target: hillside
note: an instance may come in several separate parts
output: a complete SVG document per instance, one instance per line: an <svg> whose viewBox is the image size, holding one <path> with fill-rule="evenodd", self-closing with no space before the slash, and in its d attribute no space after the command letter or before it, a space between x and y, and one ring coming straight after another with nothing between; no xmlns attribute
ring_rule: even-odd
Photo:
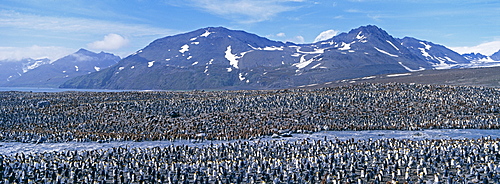
<svg viewBox="0 0 500 184"><path fill-rule="evenodd" d="M478 66L478 62L474 63L463 56L441 45L409 37L401 39L395 38L377 26L369 25L354 29L346 33L342 33L327 40L309 44L301 44L273 41L263 37L243 31L231 30L221 27L209 27L186 33L157 39L144 48L123 59L110 68L69 80L59 87L64 88L123 89L152 89L175 90L212 89L273 89L292 88L305 85L324 83L332 81L377 75L420 71L425 70L458 68Z"/></svg>

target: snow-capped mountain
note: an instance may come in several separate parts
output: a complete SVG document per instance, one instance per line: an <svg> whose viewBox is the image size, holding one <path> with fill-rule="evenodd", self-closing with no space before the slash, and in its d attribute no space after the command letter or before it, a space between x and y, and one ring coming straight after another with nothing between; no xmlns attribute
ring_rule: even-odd
<svg viewBox="0 0 500 184"><path fill-rule="evenodd" d="M4 86L38 87L57 87L66 81L76 76L84 75L101 70L117 63L121 58L112 54L102 52L100 53L96 53L83 49L81 49L76 52L50 63L42 63L42 61L35 61L23 66L23 74L16 78L8 81Z"/></svg>
<svg viewBox="0 0 500 184"><path fill-rule="evenodd" d="M375 26L367 25L338 35L330 39L310 44L299 44L278 42L242 31L231 30L221 27L210 27L183 34L157 39L144 48L125 58L115 65L107 69L87 75L71 79L60 87L67 88L96 88L119 89L255 89L286 88L321 83L338 80L383 74L410 72L431 69L443 69L457 67L470 63L466 58L443 46L429 42L407 37L402 39L394 38L385 31Z"/></svg>
<svg viewBox="0 0 500 184"><path fill-rule="evenodd" d="M481 60L488 59L488 56L484 55L480 53L468 53L466 54L462 54L462 56L466 59L470 61L477 61Z"/></svg>
<svg viewBox="0 0 500 184"><path fill-rule="evenodd" d="M39 66L50 63L50 60L46 58L40 59L36 59L26 58L28 59L16 60L6 60L0 61L0 85L4 84L17 78L21 76L25 73Z"/></svg>
<svg viewBox="0 0 500 184"><path fill-rule="evenodd" d="M470 63L463 66L465 68L476 68L491 67L495 67L500 66L500 50L490 56L488 56L478 53L474 53L462 54L462 56L468 60L469 60Z"/></svg>
<svg viewBox="0 0 500 184"><path fill-rule="evenodd" d="M403 46L407 48L415 55L431 64L433 69L447 69L459 67L464 64L468 64L470 60L468 60L461 55L441 45L435 44L431 42L420 40L410 37L406 37L400 40Z"/></svg>

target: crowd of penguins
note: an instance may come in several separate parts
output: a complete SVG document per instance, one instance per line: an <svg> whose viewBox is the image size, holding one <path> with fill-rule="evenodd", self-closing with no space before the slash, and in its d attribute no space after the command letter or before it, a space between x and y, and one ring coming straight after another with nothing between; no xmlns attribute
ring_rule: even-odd
<svg viewBox="0 0 500 184"><path fill-rule="evenodd" d="M312 183L342 184L347 183L364 184L375 183L430 183L437 184L500 183L500 139L484 137L480 139L427 140L392 139L362 140L304 140L290 141L276 139L267 141L245 140L200 146L188 146L174 145L161 147L141 148L119 147L85 151L62 151L24 154L20 153L7 156L0 156L0 180L4 183L111 183L194 183L225 184L236 183L240 184L249 183L295 184Z"/></svg>
<svg viewBox="0 0 500 184"><path fill-rule="evenodd" d="M259 141L262 136L289 136L295 133L309 133L327 130L409 130L453 128L500 129L500 90L494 88L408 84L366 84L329 88L246 91L153 91L36 93L28 92L0 92L0 141L5 142L13 141L30 143L73 142L85 142L183 140L202 141L221 140L230 142L199 146L184 146L174 145L166 147L142 148L119 147L110 149L83 151L69 151L0 155L0 183L336 183L500 183L500 140L491 138L450 140L404 140L391 139L369 140L301 140L292 142L279 140Z"/></svg>

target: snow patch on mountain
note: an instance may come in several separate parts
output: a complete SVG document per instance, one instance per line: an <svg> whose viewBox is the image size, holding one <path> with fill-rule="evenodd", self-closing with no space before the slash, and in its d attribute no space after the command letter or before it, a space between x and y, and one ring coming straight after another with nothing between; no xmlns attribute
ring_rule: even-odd
<svg viewBox="0 0 500 184"><path fill-rule="evenodd" d="M426 50L430 50L430 49L432 46L424 42L418 42L424 46Z"/></svg>
<svg viewBox="0 0 500 184"><path fill-rule="evenodd" d="M422 56L427 57L432 57L426 50L425 48L417 48L422 52Z"/></svg>
<svg viewBox="0 0 500 184"><path fill-rule="evenodd" d="M98 72L98 70L99 72L101 68L97 66L94 66L94 70Z"/></svg>
<svg viewBox="0 0 500 184"><path fill-rule="evenodd" d="M191 38L190 41L194 41L201 37L207 37L212 33L214 32L209 32L208 30L204 30L206 31L202 34L198 36ZM192 42L198 44L200 43L198 42Z"/></svg>
<svg viewBox="0 0 500 184"><path fill-rule="evenodd" d="M212 65L212 64L214 60L215 59L212 59L207 63L206 64L204 72L206 75L209 75L208 70L210 65Z"/></svg>
<svg viewBox="0 0 500 184"><path fill-rule="evenodd" d="M347 43L342 42L341 44L341 48L338 48L338 50L350 50L351 49L350 45L352 45Z"/></svg>
<svg viewBox="0 0 500 184"><path fill-rule="evenodd" d="M282 51L283 49L283 47L280 47L273 46L269 47L266 47L261 50L271 51L278 50Z"/></svg>
<svg viewBox="0 0 500 184"><path fill-rule="evenodd" d="M50 59L48 62L43 60L36 60L35 62L29 65L23 67L22 69L23 73L29 72L28 71L36 68L42 65L50 63Z"/></svg>
<svg viewBox="0 0 500 184"><path fill-rule="evenodd" d="M319 63L317 64L310 68L313 69L314 69L321 65L323 63Z"/></svg>
<svg viewBox="0 0 500 184"><path fill-rule="evenodd" d="M131 55L136 55L143 52L142 48L141 50L139 50L136 52Z"/></svg>
<svg viewBox="0 0 500 184"><path fill-rule="evenodd" d="M393 43L388 40L385 41L387 42L391 45L397 50L399 51L399 48L394 45Z"/></svg>
<svg viewBox="0 0 500 184"><path fill-rule="evenodd" d="M155 61L152 61L148 62L148 68L152 67L154 65Z"/></svg>
<svg viewBox="0 0 500 184"><path fill-rule="evenodd" d="M74 68L75 66L75 71L78 72L79 71L79 67L75 65Z"/></svg>
<svg viewBox="0 0 500 184"><path fill-rule="evenodd" d="M225 58L230 61L230 65L237 69L239 68L238 63L239 61L237 60L244 56L247 52L240 53L241 56L239 56L232 54L231 46L228 46L225 52Z"/></svg>
<svg viewBox="0 0 500 184"><path fill-rule="evenodd" d="M185 44L187 45L183 45L179 51L179 52L184 54L185 52L189 51L189 45Z"/></svg>
<svg viewBox="0 0 500 184"><path fill-rule="evenodd" d="M239 73L239 77L238 75L240 81L246 80L245 79L245 78L242 73Z"/></svg>
<svg viewBox="0 0 500 184"><path fill-rule="evenodd" d="M426 69L422 67L418 67L420 68L416 70L410 68L406 66L401 62L397 62L407 70L411 72L413 72L422 71Z"/></svg>
<svg viewBox="0 0 500 184"><path fill-rule="evenodd" d="M206 32L199 36L202 37L207 37L213 32L210 32L207 30L204 31Z"/></svg>
<svg viewBox="0 0 500 184"><path fill-rule="evenodd" d="M406 76L413 75L410 73L403 73L399 74L391 74L385 76L387 77L393 77Z"/></svg>
<svg viewBox="0 0 500 184"><path fill-rule="evenodd" d="M359 41L359 42L364 43L368 42L367 41L366 39L367 37L363 35L361 35L362 33L362 31L361 31L357 34L356 39L360 40Z"/></svg>
<svg viewBox="0 0 500 184"><path fill-rule="evenodd" d="M306 54L305 56L304 54L301 58L299 63L296 63L292 65L298 68L297 73L300 69L304 68L310 64L314 61L314 58L312 58L308 60L305 59Z"/></svg>
<svg viewBox="0 0 500 184"><path fill-rule="evenodd" d="M397 55L391 54L387 52L376 47L374 47L376 50L384 54L388 55L392 57L400 57Z"/></svg>
<svg viewBox="0 0 500 184"><path fill-rule="evenodd" d="M436 59L441 63L436 63L432 65L434 69L440 70L445 69L450 69L454 67L455 66L457 66L457 64L450 64L446 63L447 60L442 58L436 57Z"/></svg>
<svg viewBox="0 0 500 184"><path fill-rule="evenodd" d="M457 63L457 62L446 56L444 58L448 61L450 62Z"/></svg>

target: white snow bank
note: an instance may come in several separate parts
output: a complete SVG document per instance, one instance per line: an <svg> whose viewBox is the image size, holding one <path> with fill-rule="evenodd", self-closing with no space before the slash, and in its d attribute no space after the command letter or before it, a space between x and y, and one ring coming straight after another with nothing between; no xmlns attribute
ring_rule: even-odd
<svg viewBox="0 0 500 184"><path fill-rule="evenodd" d="M185 44L187 45L183 45L179 51L181 53L186 53L184 52L189 51L189 45Z"/></svg>
<svg viewBox="0 0 500 184"><path fill-rule="evenodd" d="M152 67L153 66L155 61L152 61L148 62L148 67Z"/></svg>
<svg viewBox="0 0 500 184"><path fill-rule="evenodd" d="M259 139L259 141L267 141L279 139L286 141L293 141L306 139L317 140L339 140L344 141L350 139L360 140L377 139L408 139L412 140L449 139L477 139L483 137L500 138L500 130L468 129L434 129L430 130L409 131L399 130L379 130L357 131L324 131L311 134L292 134L293 137L273 138L268 136ZM18 153L35 153L59 151L63 151L67 150L72 151L107 149L115 147L145 148L160 147L164 147L172 145L184 145L196 147L200 147L207 146L211 144L217 144L240 141L239 140L227 141L208 141L194 142L187 140L177 140L175 141L149 141L139 142L125 141L104 143L88 142L46 143L38 144L14 142L0 142L0 154L7 155L12 155Z"/></svg>
<svg viewBox="0 0 500 184"><path fill-rule="evenodd" d="M384 54L388 55L392 57L400 57L397 55L391 54L387 52L376 47L374 47L376 50Z"/></svg>
<svg viewBox="0 0 500 184"><path fill-rule="evenodd" d="M411 73L404 73L400 74L392 74L385 76L387 77L391 77L406 76L411 75Z"/></svg>

